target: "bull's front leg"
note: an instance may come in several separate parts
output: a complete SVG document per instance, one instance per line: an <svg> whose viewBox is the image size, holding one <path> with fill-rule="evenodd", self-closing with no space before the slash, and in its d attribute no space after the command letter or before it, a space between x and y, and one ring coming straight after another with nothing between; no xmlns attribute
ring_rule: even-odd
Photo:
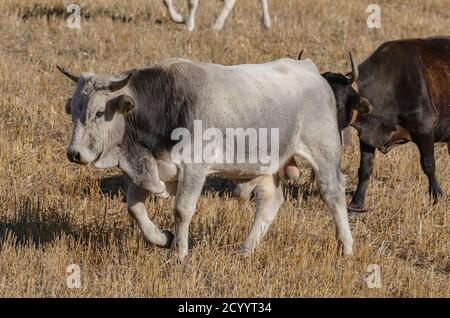
<svg viewBox="0 0 450 318"><path fill-rule="evenodd" d="M127 197L128 212L137 222L146 242L153 244L159 247L169 248L173 240L173 236L170 232L166 231L161 231L158 226L153 223L149 218L146 211L145 206L145 202L151 192L132 183L128 186Z"/></svg>
<svg viewBox="0 0 450 318"><path fill-rule="evenodd" d="M196 209L197 202L202 190L207 174L207 167L202 165L194 164L183 166L181 173L181 180L179 179L179 185L175 200L174 215L175 230L174 237L171 248L171 254L177 257L180 262L183 262L188 253L188 242L189 228L191 221Z"/></svg>
<svg viewBox="0 0 450 318"><path fill-rule="evenodd" d="M375 148L366 144L360 139L360 153L361 151L360 166L358 172L358 184L357 189L347 209L352 212L363 212L367 211L364 205L365 196L368 183L373 170L375 152Z"/></svg>
<svg viewBox="0 0 450 318"><path fill-rule="evenodd" d="M242 252L247 255L251 253L259 244L268 230L274 220L281 205L284 201L284 197L282 189L281 181L278 175L267 175L262 177L255 188L256 196L256 214L250 231L242 247Z"/></svg>

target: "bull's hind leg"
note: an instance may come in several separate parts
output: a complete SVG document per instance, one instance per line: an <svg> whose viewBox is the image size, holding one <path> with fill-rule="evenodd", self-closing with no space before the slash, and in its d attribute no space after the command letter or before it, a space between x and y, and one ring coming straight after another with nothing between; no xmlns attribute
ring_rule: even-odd
<svg viewBox="0 0 450 318"><path fill-rule="evenodd" d="M420 161L423 172L425 173L428 179L429 183L429 193L432 197L435 203L437 203L438 196L440 196L443 194L439 184L435 176L435 167L434 144L434 137L432 132L429 133L417 134L412 134L412 140L417 146L419 150L420 154Z"/></svg>
<svg viewBox="0 0 450 318"><path fill-rule="evenodd" d="M260 177L255 189L256 209L256 214L250 231L242 247L244 253L249 254L258 246L275 218L279 208L284 201L284 199L281 182L280 178L276 175L268 175Z"/></svg>
<svg viewBox="0 0 450 318"><path fill-rule="evenodd" d="M130 184L127 193L127 202L129 214L136 220L143 235L146 242L154 244L157 246L166 248L170 247L173 237L171 233L166 231L161 231L149 218L146 211L145 206L145 202L147 198L151 193L143 188L139 187L134 184Z"/></svg>
<svg viewBox="0 0 450 318"><path fill-rule="evenodd" d="M184 23L184 19L183 18L175 9L173 5L172 0L164 0L163 2L166 7L167 7L169 15L172 20L173 21L177 23Z"/></svg>
<svg viewBox="0 0 450 318"><path fill-rule="evenodd" d="M341 153L339 140L331 144L320 144L315 143L313 147L301 146L298 154L305 158L312 165L321 193L322 199L327 206L331 211L335 223L336 231L336 236L338 243L342 246L344 255L351 255L352 251L353 241L349 225L345 195L345 178L340 169L340 157Z"/></svg>

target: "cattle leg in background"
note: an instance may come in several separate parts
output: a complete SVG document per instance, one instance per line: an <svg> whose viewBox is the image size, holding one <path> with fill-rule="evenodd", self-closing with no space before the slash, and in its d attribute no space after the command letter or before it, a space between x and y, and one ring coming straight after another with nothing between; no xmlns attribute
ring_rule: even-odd
<svg viewBox="0 0 450 318"><path fill-rule="evenodd" d="M221 12L212 26L213 30L217 31L222 29L228 16L231 12L236 3L236 0L224 0L224 6Z"/></svg>
<svg viewBox="0 0 450 318"><path fill-rule="evenodd" d="M412 140L417 146L419 150L420 154L420 161L423 172L425 173L428 179L429 183L429 194L433 199L434 203L437 203L438 197L443 194L438 182L435 176L435 166L434 145L434 141L433 132L423 134L416 134L412 135Z"/></svg>
<svg viewBox="0 0 450 318"><path fill-rule="evenodd" d="M271 20L269 12L268 1L269 0L261 0L261 2L263 13L263 23L265 27L270 28L271 26Z"/></svg>
<svg viewBox="0 0 450 318"><path fill-rule="evenodd" d="M375 148L368 145L360 140L360 166L358 170L358 184L357 189L353 197L351 202L348 207L348 210L354 212L366 212L367 210L364 205L365 195L367 188L368 182L371 176L373 169L375 152Z"/></svg>
<svg viewBox="0 0 450 318"><path fill-rule="evenodd" d="M129 213L137 222L146 242L154 244L157 246L166 248L170 247L171 242L173 237L171 233L167 231L161 231L149 218L147 212L145 208L145 202L151 192L146 190L131 183L129 186L127 193L127 204Z"/></svg>
<svg viewBox="0 0 450 318"><path fill-rule="evenodd" d="M187 28L190 32L194 31L195 27L195 17L199 2L199 0L188 0L189 14L189 16L187 22Z"/></svg>
<svg viewBox="0 0 450 318"><path fill-rule="evenodd" d="M167 7L169 14L169 15L172 20L177 23L184 23L184 20L182 16L174 8L172 0L164 0L163 2L166 7Z"/></svg>
<svg viewBox="0 0 450 318"><path fill-rule="evenodd" d="M227 18L231 12L236 3L236 0L224 0L224 6L221 12L213 25L212 29L217 31L222 29L224 25ZM270 17L268 4L268 0L261 0L262 9L263 15L263 22L265 27L270 28L271 26L271 21Z"/></svg>
<svg viewBox="0 0 450 318"><path fill-rule="evenodd" d="M274 220L281 205L284 201L284 197L280 177L277 175L268 175L260 177L260 178L255 189L256 205L256 212L252 226L248 235L242 247L242 251L246 254L250 254L259 244L268 230Z"/></svg>
<svg viewBox="0 0 450 318"><path fill-rule="evenodd" d="M207 166L195 164L185 164L182 168L180 179L178 181L180 184L175 198L174 211L174 220L175 228L174 237L171 248L171 254L177 257L180 262L183 262L188 252L188 241L189 227L193 216L195 212L198 199L201 194L202 189L205 182L208 170Z"/></svg>

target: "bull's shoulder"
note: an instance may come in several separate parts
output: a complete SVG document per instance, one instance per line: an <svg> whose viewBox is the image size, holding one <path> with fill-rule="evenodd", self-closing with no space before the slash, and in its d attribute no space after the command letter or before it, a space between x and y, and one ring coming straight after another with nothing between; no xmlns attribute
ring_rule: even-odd
<svg viewBox="0 0 450 318"><path fill-rule="evenodd" d="M182 58L168 58L170 59L166 59L158 63L159 66L162 67L170 67L177 64L194 64L195 62L191 60Z"/></svg>

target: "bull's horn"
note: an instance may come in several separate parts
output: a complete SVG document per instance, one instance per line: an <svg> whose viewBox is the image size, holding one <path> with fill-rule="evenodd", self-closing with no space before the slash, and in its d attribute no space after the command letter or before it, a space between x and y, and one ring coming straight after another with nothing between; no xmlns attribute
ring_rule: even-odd
<svg viewBox="0 0 450 318"><path fill-rule="evenodd" d="M119 90L126 86L128 83L133 74L133 72L130 72L125 78L117 80L118 81L113 81L108 85L108 89L112 92Z"/></svg>
<svg viewBox="0 0 450 318"><path fill-rule="evenodd" d="M79 79L80 78L74 75L70 72L60 65L57 65L57 69L62 73L68 77L73 81L76 83L78 82Z"/></svg>
<svg viewBox="0 0 450 318"><path fill-rule="evenodd" d="M350 83L356 82L359 76L359 73L358 68L355 63L353 59L352 54L353 53L349 52L349 57L352 71L349 79L352 82Z"/></svg>
<svg viewBox="0 0 450 318"><path fill-rule="evenodd" d="M299 54L298 59L299 60L301 60L302 55L304 51L304 50L303 48Z"/></svg>

